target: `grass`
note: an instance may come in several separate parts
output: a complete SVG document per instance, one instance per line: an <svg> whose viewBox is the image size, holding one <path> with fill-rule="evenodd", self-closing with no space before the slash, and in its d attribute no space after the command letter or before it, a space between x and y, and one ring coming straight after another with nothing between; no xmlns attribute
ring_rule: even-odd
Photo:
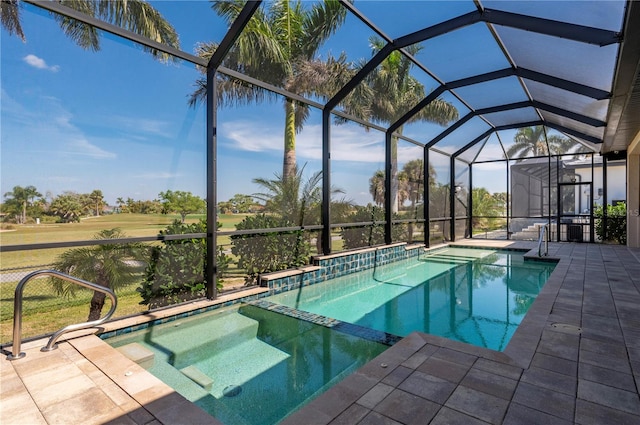
<svg viewBox="0 0 640 425"><path fill-rule="evenodd" d="M63 242L91 240L98 231L119 227L128 237L156 236L176 219L180 219L178 215L144 214L115 214L84 219L79 223L69 223L30 225L14 225L15 230L0 232L0 244L4 246L42 243ZM53 248L47 249L7 252L0 253L0 269L8 269L52 264L58 256L68 248ZM222 225L221 230L235 230L235 224L239 223L246 216L242 214L234 215L220 215L218 220ZM187 217L186 223L196 222L205 216L192 215ZM220 237L220 244L229 243L229 236Z"/></svg>
<svg viewBox="0 0 640 425"><path fill-rule="evenodd" d="M77 297L65 298L55 294L48 279L37 279L32 281L24 287L23 304L22 339L54 332L68 325L83 322L87 320L92 292L87 290L78 291ZM1 283L2 291L0 295L0 343L5 343L12 340L13 317L13 297L17 282ZM139 304L141 297L136 290L137 284L127 286L118 292L118 307L113 317L124 316L145 311L147 307ZM111 306L108 297L101 313L105 314Z"/></svg>

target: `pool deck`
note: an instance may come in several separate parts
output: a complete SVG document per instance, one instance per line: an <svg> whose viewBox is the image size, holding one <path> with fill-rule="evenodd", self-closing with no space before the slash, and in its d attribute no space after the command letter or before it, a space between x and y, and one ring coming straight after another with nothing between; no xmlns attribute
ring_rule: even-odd
<svg viewBox="0 0 640 425"><path fill-rule="evenodd" d="M345 424L640 424L640 250L615 245L551 243L549 255L560 261L504 352L496 352L417 332L408 336L284 421L286 425ZM95 336L89 335L64 341L57 350L45 353L39 351L45 342L37 341L22 345L27 357L14 361L0 360L0 424L214 424L218 422ZM502 248L534 248L533 242L465 240L458 244Z"/></svg>

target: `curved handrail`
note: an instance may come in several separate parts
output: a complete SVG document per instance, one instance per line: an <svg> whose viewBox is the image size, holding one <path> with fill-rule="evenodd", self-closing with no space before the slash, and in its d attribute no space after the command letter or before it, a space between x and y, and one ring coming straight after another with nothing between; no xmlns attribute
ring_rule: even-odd
<svg viewBox="0 0 640 425"><path fill-rule="evenodd" d="M52 276L84 287L96 291L104 293L111 299L112 303L111 308L103 318L93 321L70 325L63 328L52 335L46 346L41 349L43 351L50 351L57 348L56 341L65 333L82 329L90 328L101 324L109 320L117 308L117 298L114 292L110 289L85 280L70 276L56 270L41 270L30 273L21 279L15 290L14 303L13 338L13 344L12 353L7 356L7 360L15 360L24 357L25 353L20 353L21 343L22 313L22 298L23 290L27 282L35 277L46 276Z"/></svg>
<svg viewBox="0 0 640 425"><path fill-rule="evenodd" d="M549 224L547 223L540 227L540 233L538 243L538 257L547 256L548 254L548 250L549 228ZM544 238L545 246L545 250L543 255L542 253L542 244Z"/></svg>

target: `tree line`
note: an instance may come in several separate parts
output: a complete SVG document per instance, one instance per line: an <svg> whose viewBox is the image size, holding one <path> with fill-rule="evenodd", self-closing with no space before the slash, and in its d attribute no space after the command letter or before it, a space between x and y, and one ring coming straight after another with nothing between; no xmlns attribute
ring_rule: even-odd
<svg viewBox="0 0 640 425"><path fill-rule="evenodd" d="M10 191L4 194L4 201L0 206L2 221L20 224L25 224L40 219L45 222L50 221L65 223L79 222L82 217L97 216L108 213L179 214L183 224L187 215L204 213L206 209L206 203L204 199L187 191L177 191L167 190L158 194L159 199L142 201L138 200L117 198L117 206L113 209L108 209L102 191L97 189L89 193L80 193L72 191L65 191L59 195L55 196L48 192L44 197L35 186L30 185L25 187L16 186Z"/></svg>

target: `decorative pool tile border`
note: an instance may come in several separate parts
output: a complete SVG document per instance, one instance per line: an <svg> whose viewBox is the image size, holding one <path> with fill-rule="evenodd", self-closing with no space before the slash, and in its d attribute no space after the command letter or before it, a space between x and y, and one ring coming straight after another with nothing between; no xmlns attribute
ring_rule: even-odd
<svg viewBox="0 0 640 425"><path fill-rule="evenodd" d="M392 334L364 327L313 313L302 311L297 309L263 300L255 300L247 303L247 304L294 318L329 328L351 335L390 346L400 341L402 337Z"/></svg>
<svg viewBox="0 0 640 425"><path fill-rule="evenodd" d="M313 265L308 267L282 272L269 273L260 276L260 285L270 289L270 295L274 295L279 293L322 282L375 267L388 264L416 257L425 252L424 245L407 245L405 242L386 246L339 253L325 256L317 256L312 259Z"/></svg>

